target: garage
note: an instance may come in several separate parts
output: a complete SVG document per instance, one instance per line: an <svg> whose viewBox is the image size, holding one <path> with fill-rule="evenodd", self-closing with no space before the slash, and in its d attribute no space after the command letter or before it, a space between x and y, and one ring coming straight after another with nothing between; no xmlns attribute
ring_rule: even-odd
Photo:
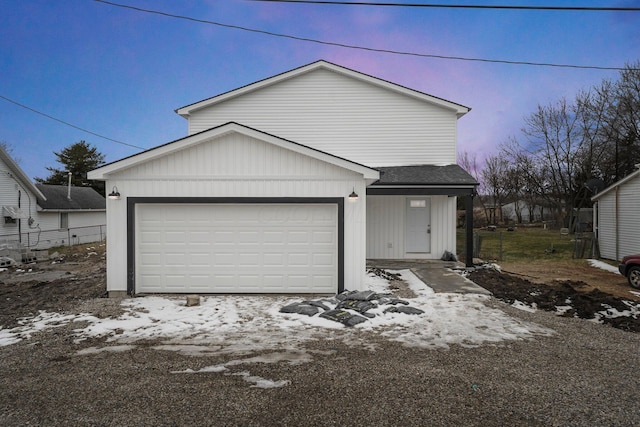
<svg viewBox="0 0 640 427"><path fill-rule="evenodd" d="M338 203L266 203L143 203L134 203L130 212L134 214L133 222L135 226L134 293L335 293L339 290L340 248Z"/></svg>
<svg viewBox="0 0 640 427"><path fill-rule="evenodd" d="M226 294L238 293L249 294L333 294L345 290L361 289L366 271L366 186L381 177L377 170L235 123L228 123L103 166L91 172L91 179L105 180L107 189L107 289L109 296L163 293Z"/></svg>

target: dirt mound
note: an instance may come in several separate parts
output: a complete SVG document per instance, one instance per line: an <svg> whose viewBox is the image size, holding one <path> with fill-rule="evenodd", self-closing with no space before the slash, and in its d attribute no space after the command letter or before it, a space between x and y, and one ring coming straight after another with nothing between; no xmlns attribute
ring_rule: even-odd
<svg viewBox="0 0 640 427"><path fill-rule="evenodd" d="M78 301L105 296L106 284L106 277L103 251L67 255L53 263L49 262L44 262L25 265L8 269L0 273L0 301L2 301L2 310L0 310L0 327L11 328L18 325L20 318L37 315L39 311L66 311L73 308Z"/></svg>
<svg viewBox="0 0 640 427"><path fill-rule="evenodd" d="M494 297L511 304L517 301L539 309L556 312L560 315L567 317L577 317L585 319L594 319L626 331L640 332L640 305L636 302L614 296L596 289L585 291L579 289L587 287L586 283L579 281L564 280L548 284L538 284L517 276L489 269L473 271L468 277L472 281L493 293Z"/></svg>

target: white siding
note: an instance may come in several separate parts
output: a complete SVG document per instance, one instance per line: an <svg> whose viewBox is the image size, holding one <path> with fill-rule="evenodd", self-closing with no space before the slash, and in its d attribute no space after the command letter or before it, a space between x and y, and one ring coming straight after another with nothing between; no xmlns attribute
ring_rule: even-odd
<svg viewBox="0 0 640 427"><path fill-rule="evenodd" d="M0 240L8 239L11 240L18 240L18 223L12 224L5 224L2 209L3 206L16 206L20 203L21 210L27 215L32 217L37 220L37 207L35 195L29 191L25 191L26 183L19 183L8 175L12 172L8 165L0 158ZM29 229L26 219L22 219L22 233L27 233ZM19 192L20 194L20 202L19 201Z"/></svg>
<svg viewBox="0 0 640 427"><path fill-rule="evenodd" d="M232 121L372 167L423 164L451 164L456 162L456 133L457 117L455 112L438 106L324 69L313 71L191 113L187 131L192 134Z"/></svg>
<svg viewBox="0 0 640 427"><path fill-rule="evenodd" d="M127 234L127 197L346 197L353 189L362 197L356 202L345 201L344 253L345 289L360 289L363 283L365 268L365 183L362 175L237 133L231 133L207 141L179 152L135 166L114 175L107 183L107 188L117 186L122 196L121 200L107 200L107 237L109 244L107 263L107 286L109 291L125 291L127 280L126 274Z"/></svg>
<svg viewBox="0 0 640 427"><path fill-rule="evenodd" d="M456 253L456 237L455 233L456 219L456 198L444 196L427 196L431 201L431 253L418 256L417 254L406 254L405 249L405 233L406 201L409 196L367 196L367 259L397 259L412 258L439 259L446 250Z"/></svg>
<svg viewBox="0 0 640 427"><path fill-rule="evenodd" d="M640 178L635 178L622 184L618 187L617 204L617 213L616 209L616 188L610 191L598 199L598 234L600 253L603 258L619 260L624 256L640 252L640 204Z"/></svg>

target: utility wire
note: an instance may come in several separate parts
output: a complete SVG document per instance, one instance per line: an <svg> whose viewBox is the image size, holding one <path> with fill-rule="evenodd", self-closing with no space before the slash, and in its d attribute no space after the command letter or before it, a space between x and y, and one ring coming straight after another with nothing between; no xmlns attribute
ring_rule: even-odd
<svg viewBox="0 0 640 427"><path fill-rule="evenodd" d="M6 101L28 110L35 113L68 126L76 129L90 134L116 143L135 148L143 150L146 150L146 148L127 143L107 137L75 125L52 116L20 103L4 96L0 95L0 98Z"/></svg>
<svg viewBox="0 0 640 427"><path fill-rule="evenodd" d="M144 9L139 7L117 3L105 0L93 0L95 2L146 13L159 15L171 18L179 19L227 28L235 29L250 32L294 40L349 49L359 50L397 55L439 59L465 61L469 61L515 65L538 66L577 69L613 70L620 71L625 70L629 68L565 64L522 61L516 61L493 59L465 57L438 55L368 47L335 42L331 42L303 37L295 36L250 28L236 25L225 24L213 21L148 9Z"/></svg>
<svg viewBox="0 0 640 427"><path fill-rule="evenodd" d="M244 0L247 1L262 2L285 3L298 3L302 4L331 5L370 6L399 7L438 8L477 9L528 10L565 11L612 11L635 12L640 11L640 7L604 7L582 6L538 6L516 5L473 5L449 4L402 3L376 2L345 1L316 0Z"/></svg>

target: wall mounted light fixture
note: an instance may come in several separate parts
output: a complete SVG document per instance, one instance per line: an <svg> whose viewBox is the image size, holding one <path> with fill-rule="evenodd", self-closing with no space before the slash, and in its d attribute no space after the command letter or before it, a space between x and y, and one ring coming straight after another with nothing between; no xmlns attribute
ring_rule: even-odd
<svg viewBox="0 0 640 427"><path fill-rule="evenodd" d="M108 194L108 198L114 200L118 200L122 197L121 196L117 188L117 186L113 186L112 191L112 192Z"/></svg>
<svg viewBox="0 0 640 427"><path fill-rule="evenodd" d="M350 195L349 193L348 199L353 202L357 201L359 196L358 195L355 191L355 187Z"/></svg>

